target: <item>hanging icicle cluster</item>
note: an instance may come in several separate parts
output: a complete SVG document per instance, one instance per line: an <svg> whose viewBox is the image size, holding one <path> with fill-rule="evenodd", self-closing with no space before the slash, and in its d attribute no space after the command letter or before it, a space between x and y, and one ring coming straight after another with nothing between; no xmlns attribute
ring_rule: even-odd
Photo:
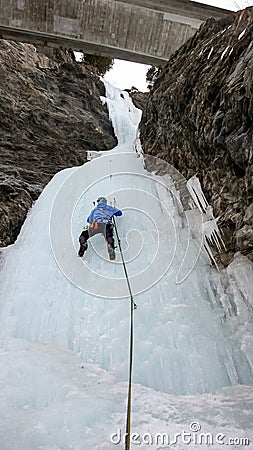
<svg viewBox="0 0 253 450"><path fill-rule="evenodd" d="M219 252L223 249L225 249L225 245L222 239L221 233L218 224L219 217L215 218L213 214L213 208L208 203L202 190L200 182L196 175L195 175L187 181L187 188L195 204L199 210L201 214L201 221L199 225L199 234L204 240L204 245L207 252L211 260L217 265L211 250L211 246L216 247Z"/></svg>

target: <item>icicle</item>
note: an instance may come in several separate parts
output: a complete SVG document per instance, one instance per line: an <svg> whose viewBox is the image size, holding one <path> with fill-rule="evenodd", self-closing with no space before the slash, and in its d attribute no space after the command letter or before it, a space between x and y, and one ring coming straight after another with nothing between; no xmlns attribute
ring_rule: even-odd
<svg viewBox="0 0 253 450"><path fill-rule="evenodd" d="M214 257L212 253L211 246L215 246L220 253L222 249L226 247L222 239L221 233L217 223L219 218L215 218L213 214L213 209L211 205L209 205L202 190L200 182L195 174L192 178L187 181L187 188L195 204L201 213L201 220L199 228L199 238L204 237L204 246L208 254L210 259L214 262L217 267Z"/></svg>
<svg viewBox="0 0 253 450"><path fill-rule="evenodd" d="M209 206L207 201L202 190L199 180L195 174L193 177L188 180L186 185L187 185L188 190L196 205L200 210L202 212L206 212L207 207Z"/></svg>

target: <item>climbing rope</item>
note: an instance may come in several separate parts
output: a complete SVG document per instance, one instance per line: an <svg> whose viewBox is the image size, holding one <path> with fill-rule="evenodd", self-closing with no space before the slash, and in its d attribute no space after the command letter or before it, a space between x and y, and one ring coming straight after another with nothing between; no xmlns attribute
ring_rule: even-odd
<svg viewBox="0 0 253 450"><path fill-rule="evenodd" d="M134 319L134 311L137 307L134 301L133 295L130 283L126 266L121 245L121 243L116 223L114 216L113 217L113 223L115 230L122 261L127 283L128 288L130 296L130 335L129 346L130 344L129 351L129 372L128 391L127 412L126 429L126 433L125 450L130 450L130 441L131 419L131 405L132 383L132 376L133 354L133 337L134 325L133 327Z"/></svg>

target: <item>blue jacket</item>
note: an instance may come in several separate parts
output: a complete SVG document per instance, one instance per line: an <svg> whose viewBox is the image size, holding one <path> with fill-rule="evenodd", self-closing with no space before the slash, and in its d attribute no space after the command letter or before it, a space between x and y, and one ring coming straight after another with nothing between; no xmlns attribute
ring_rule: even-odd
<svg viewBox="0 0 253 450"><path fill-rule="evenodd" d="M97 205L97 207L92 210L88 218L87 217L87 222L91 224L94 220L95 220L100 223L106 223L111 220L111 219L113 215L117 216L121 216L122 215L122 211L106 204L102 202Z"/></svg>

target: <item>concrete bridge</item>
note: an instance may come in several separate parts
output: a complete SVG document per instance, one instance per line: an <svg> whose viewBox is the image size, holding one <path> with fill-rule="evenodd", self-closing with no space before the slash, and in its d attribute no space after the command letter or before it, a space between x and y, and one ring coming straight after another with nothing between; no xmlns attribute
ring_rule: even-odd
<svg viewBox="0 0 253 450"><path fill-rule="evenodd" d="M96 54L148 64L162 65L174 52L192 36L203 21L210 17L220 18L232 12L187 0L0 0L0 34L1 38L70 49L87 53Z"/></svg>

